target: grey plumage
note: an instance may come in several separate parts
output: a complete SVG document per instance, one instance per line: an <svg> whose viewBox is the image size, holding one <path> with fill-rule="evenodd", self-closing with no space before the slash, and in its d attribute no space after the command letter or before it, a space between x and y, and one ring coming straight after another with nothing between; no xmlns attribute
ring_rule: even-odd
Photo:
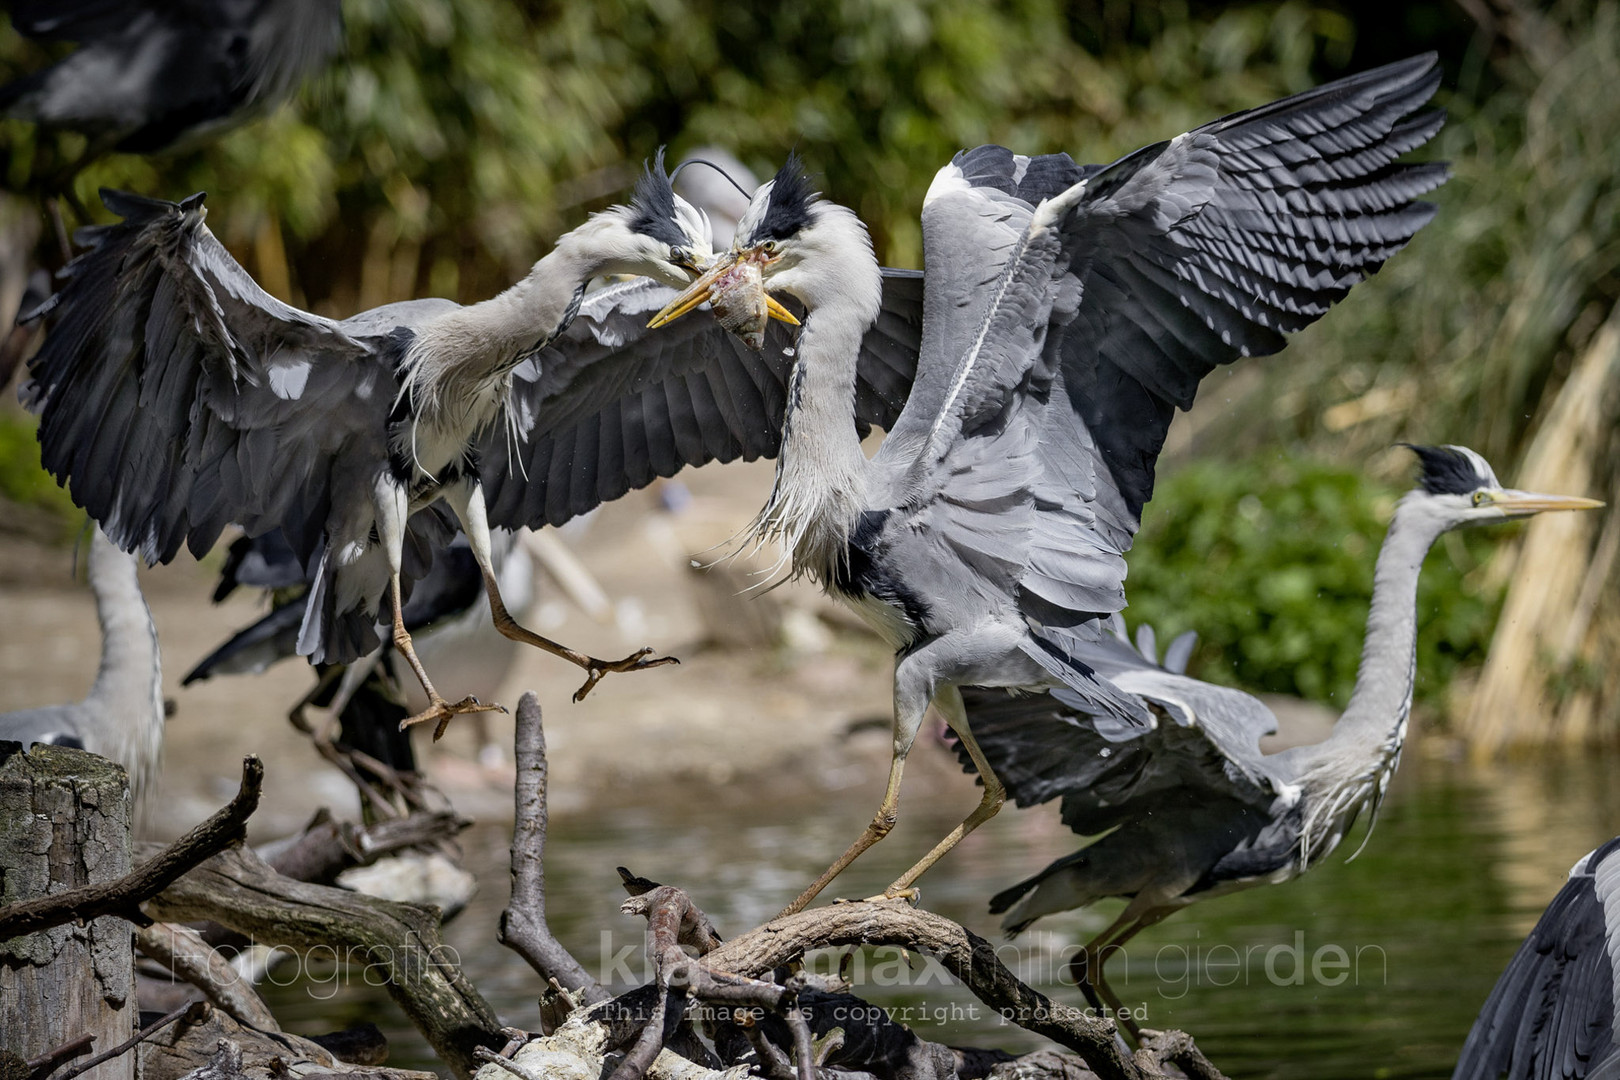
<svg viewBox="0 0 1620 1080"><path fill-rule="evenodd" d="M107 149L147 154L204 137L286 97L309 75L322 68L341 47L343 26L337 0L10 0L12 26L23 34L43 41L75 41L80 46L61 61L0 87L0 112L48 127L82 132L91 140L84 161Z"/></svg>
<svg viewBox="0 0 1620 1080"><path fill-rule="evenodd" d="M0 741L73 745L118 762L126 768L137 808L152 796L160 770L164 720L159 646L151 615L138 585L136 559L118 550L98 529L89 543L88 578L95 599L102 638L100 661L92 688L81 702L0 713Z"/></svg>
<svg viewBox="0 0 1620 1080"><path fill-rule="evenodd" d="M1614 1035L1620 1024L1620 1004L1615 995L1620 976L1620 840L1610 840L1579 860L1492 990L1466 1040L1453 1073L1453 1080L1607 1080L1620 1076L1620 1050Z"/></svg>
<svg viewBox="0 0 1620 1080"><path fill-rule="evenodd" d="M265 294L205 228L201 194L177 204L108 191L103 198L125 220L80 233L89 248L66 269L63 289L32 316L54 321L22 396L41 417L42 460L119 545L157 562L208 550L229 522L254 537L279 528L300 564L314 568L297 649L317 662L344 663L371 652L460 519L482 568L489 566L488 528L554 525L686 465L774 453L787 363L748 355L705 315L679 335L649 335L643 315L672 294L645 280L585 293L596 276L635 272L683 283L710 253L703 216L671 192L659 155L630 206L602 211L561 239L524 280L492 300L462 308L446 299L397 302L338 322L297 310ZM862 415L890 423L902 399L916 346L901 344L896 358L881 350ZM582 695L607 671L637 669L648 649L616 663L592 659L518 627L491 594L498 628L590 670ZM393 635L438 710L456 711L432 690L401 624ZM902 317L894 332L916 338Z"/></svg>
<svg viewBox="0 0 1620 1080"><path fill-rule="evenodd" d="M1119 736L1151 723L1142 701L1099 677L1082 655L1102 639L1102 623L1124 607L1124 558L1152 489L1153 468L1173 411L1191 404L1200 379L1221 363L1275 351L1406 243L1435 211L1415 198L1445 180L1445 166L1396 161L1438 131L1443 114L1422 108L1439 82L1433 55L1390 65L1212 123L1104 166L1078 166L1064 154L1029 159L997 146L966 151L938 174L923 204L924 320L916 383L892 431L869 463L847 431L854 342L875 315L876 267L864 229L847 211L812 196L793 161L759 194L741 223L729 262L758 261L766 289L796 295L806 306L775 489L754 530L791 550L793 567L847 600L896 646L894 764L884 801L866 834L794 906L801 905L893 823L901 764L932 701L973 752L958 687L1063 688ZM889 890L895 896L958 838L994 812L1002 796L993 781L974 815ZM727 270L724 259L687 296Z"/></svg>
<svg viewBox="0 0 1620 1080"><path fill-rule="evenodd" d="M1262 755L1259 740L1277 729L1275 718L1262 702L1239 690L1211 685L1167 669L1125 642L1123 633L1077 646L1077 658L1114 687L1136 698L1154 717L1146 732L1110 739L1094 705L1064 688L1020 699L993 690L964 690L965 711L981 753L1008 794L1021 807L1060 799L1063 822L1092 842L991 898L991 912L1005 913L1004 927L1014 935L1045 915L1117 896L1131 900L1118 920L1089 945L1083 980L1115 1006L1101 976L1101 960L1136 933L1188 904L1236 890L1291 879L1334 851L1360 815L1375 816L1402 753L1412 696L1416 650L1416 586L1424 556L1443 531L1547 511L1594 508L1593 500L1504 490L1480 455L1461 447L1414 447L1422 466L1419 486L1400 501L1378 557L1361 666L1346 709L1326 741ZM977 768L964 746L958 748L965 769Z"/></svg>

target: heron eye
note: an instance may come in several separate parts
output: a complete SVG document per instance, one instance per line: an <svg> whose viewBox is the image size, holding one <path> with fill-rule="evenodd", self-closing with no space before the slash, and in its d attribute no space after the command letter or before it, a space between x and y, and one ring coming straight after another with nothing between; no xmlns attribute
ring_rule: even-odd
<svg viewBox="0 0 1620 1080"><path fill-rule="evenodd" d="M1475 492L1472 498L1472 502L1476 506L1484 505L1488 500L1488 496L1486 492L1482 490Z"/></svg>
<svg viewBox="0 0 1620 1080"><path fill-rule="evenodd" d="M764 253L769 254L775 254L778 249L778 242L774 240L768 240L763 243L761 248Z"/></svg>

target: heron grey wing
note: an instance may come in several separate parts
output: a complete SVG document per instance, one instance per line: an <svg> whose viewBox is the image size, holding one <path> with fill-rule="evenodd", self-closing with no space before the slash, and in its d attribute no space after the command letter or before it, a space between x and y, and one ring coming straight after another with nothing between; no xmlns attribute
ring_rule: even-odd
<svg viewBox="0 0 1620 1080"><path fill-rule="evenodd" d="M884 449L898 459L906 497L950 487L963 472L952 464L967 442L1013 422L1040 430L1036 463L1004 478L1008 497L1022 490L1038 509L1029 523L1029 569L1019 584L1019 605L1038 626L1073 630L1123 606L1124 560L1152 487L1155 461L1175 408L1190 406L1200 380L1220 363L1278 350L1285 334L1310 324L1409 240L1435 209L1414 198L1444 181L1445 166L1395 162L1437 132L1443 114L1421 108L1439 82L1432 55L1391 65L1218 121L1095 170L1048 163L1031 179L1032 162L992 147L961 154L937 179L923 214L929 273L924 359L911 405ZM1070 174L1083 179L1020 216L1019 208Z"/></svg>
<svg viewBox="0 0 1620 1080"><path fill-rule="evenodd" d="M178 204L108 191L103 200L123 221L81 231L85 250L63 271L63 288L28 318L50 317L53 329L33 360L21 397L40 417L41 460L123 549L142 551L150 562L167 562L184 544L200 556L232 521L252 536L280 526L300 558L308 559L326 522L332 461L340 454L352 465L368 455L386 466L386 422L398 389L389 358L393 338L351 334L338 324L291 307L264 293L204 226L201 194Z"/></svg>
<svg viewBox="0 0 1620 1080"><path fill-rule="evenodd" d="M1607 843L1586 859L1586 872L1572 874L1515 953L1489 995L1464 1044L1452 1080L1494 1080L1505 1073L1529 1077L1569 1077L1598 1074L1593 1068L1599 1061L1614 1067L1616 1018L1614 966L1610 954L1615 924L1609 911L1615 890L1614 871L1620 868L1620 838ZM1607 897L1598 896L1599 874L1607 888ZM1605 876L1602 868L1616 863Z"/></svg>
<svg viewBox="0 0 1620 1080"><path fill-rule="evenodd" d="M1201 792L1268 808L1278 793L1261 757L1256 732L1268 726L1269 711L1249 696L1205 684L1146 693L1144 687L1133 690L1119 667L1093 649L1080 657L1111 683L1156 705L1160 714L1148 729L1125 740L1108 737L1097 724L1108 719L1092 704L1064 689L1022 697L980 688L963 689L969 726L991 765L1018 806L1027 806L1062 798L1064 823L1084 835L1093 835L1128 821L1168 791ZM1127 643L1119 643L1118 664L1127 665L1136 654ZM1247 704L1221 701L1223 694L1247 698ZM1134 669L1139 676L1160 669L1143 667L1138 658ZM968 772L972 762L958 749Z"/></svg>
<svg viewBox="0 0 1620 1080"><path fill-rule="evenodd" d="M1170 141L1144 148L1099 171L1058 201L1071 202L1057 226L1064 235L1064 265L1082 300L1074 309L1062 305L1047 346L1058 356L1069 401L1091 434L1126 517L1115 524L1133 534L1143 505L1151 496L1154 466L1174 409L1190 407L1201 379L1221 363L1280 350L1284 335L1311 324L1410 240L1436 209L1416 198L1445 181L1447 167L1438 163L1401 164L1398 157L1430 140L1444 122L1442 111L1422 108L1440 81L1433 53L1363 73L1211 123Z"/></svg>
<svg viewBox="0 0 1620 1080"><path fill-rule="evenodd" d="M774 456L779 449L795 336L783 323L771 322L764 348L755 353L723 328L703 309L655 331L647 322L676 292L645 278L611 285L587 295L565 333L516 370L506 426L485 432L478 451L491 524L512 528L558 524L686 466ZM892 425L901 410L915 364L920 315L919 276L901 272L886 278L884 310L863 343L856 384L857 427Z"/></svg>

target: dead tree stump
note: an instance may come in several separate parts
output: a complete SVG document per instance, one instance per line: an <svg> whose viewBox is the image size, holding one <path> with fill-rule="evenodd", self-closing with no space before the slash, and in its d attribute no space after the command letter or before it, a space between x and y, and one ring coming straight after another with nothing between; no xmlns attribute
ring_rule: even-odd
<svg viewBox="0 0 1620 1080"><path fill-rule="evenodd" d="M23 754L16 743L0 744L0 906L120 878L131 870L130 829L131 802L127 777L120 765L82 751L41 745ZM0 1045L25 1058L36 1057L83 1034L93 1035L97 1052L127 1040L136 1025L137 1008L133 992L132 926L122 918L104 915L83 925L70 924L0 942ZM85 1074L84 1080L133 1080L136 1055L130 1054L108 1061Z"/></svg>

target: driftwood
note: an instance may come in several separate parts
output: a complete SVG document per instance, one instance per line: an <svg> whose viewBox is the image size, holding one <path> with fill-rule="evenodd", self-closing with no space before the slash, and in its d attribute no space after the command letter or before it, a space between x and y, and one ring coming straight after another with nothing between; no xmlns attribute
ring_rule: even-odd
<svg viewBox="0 0 1620 1080"><path fill-rule="evenodd" d="M56 1080L69 1080L105 1062L121 1057L165 1028L183 1019L191 1023L198 1022L208 1014L209 1006L203 1002L192 1002L147 1024L127 1040L57 1075Z"/></svg>
<svg viewBox="0 0 1620 1080"><path fill-rule="evenodd" d="M340 889L295 881L276 873L252 852L236 846L214 857L147 903L149 913L166 921L212 920L266 945L329 950L340 960L363 964L382 975L388 992L443 1060L463 1078L477 1069L476 1048L505 1046L498 1018L443 947L436 911L368 897Z"/></svg>
<svg viewBox="0 0 1620 1080"><path fill-rule="evenodd" d="M268 1033L246 1028L216 1009L204 1021L196 1024L179 1023L158 1033L140 1047L142 1080L177 1080L216 1060L221 1042L230 1048L233 1076L244 1076L254 1080L438 1080L432 1073L375 1067L380 1034L368 1025L356 1030L309 1038L281 1032ZM352 1063L358 1046L371 1047L359 1068Z"/></svg>
<svg viewBox="0 0 1620 1080"><path fill-rule="evenodd" d="M332 884L343 871L359 866L370 865L388 854L450 839L472 823L450 811L418 811L406 817L384 819L365 825L339 821L323 808L298 836L261 854L272 868L288 878L318 884Z"/></svg>
<svg viewBox="0 0 1620 1080"><path fill-rule="evenodd" d="M486 1068L479 1080L600 1080L609 1059L622 1052L609 1080L702 1080L760 1074L774 1080L811 1080L817 1069L836 1068L842 1077L947 1080L981 1076L1147 1080L1165 1077L1168 1063L1197 1080L1219 1080L1221 1075L1183 1032L1153 1033L1133 1056L1117 1040L1113 1021L1054 1001L1025 984L1001 963L990 943L948 919L898 902L835 904L775 920L726 943L684 890L641 879L619 868L630 898L620 910L646 917L655 982L608 1001L588 1004L600 987L591 979L560 985L559 973L579 968L549 933L544 917L545 760L540 710L530 694L518 709L517 750L519 785L512 852L513 900L503 919L503 939L551 983L552 992L542 1004L548 1034L514 1049L477 1051ZM1006 1019L1067 1047L1079 1057L1044 1052L1016 1060L998 1051L959 1050L927 1042L843 988L804 974L787 974L807 953L823 948L886 945L927 953ZM694 1021L701 1026L706 1044L691 1030Z"/></svg>
<svg viewBox="0 0 1620 1080"><path fill-rule="evenodd" d="M212 1004L243 1024L264 1031L273 1032L281 1030L273 1015L254 989L194 928L168 923L156 923L136 931L136 947L141 953L160 964L175 978L196 988Z"/></svg>
<svg viewBox="0 0 1620 1080"><path fill-rule="evenodd" d="M553 936L547 923L543 859L548 820L546 799L547 763L540 704L531 691L521 697L515 717L515 813L511 851L511 898L500 919L498 941L519 954L545 980L554 980L557 986L589 1004L605 1001L611 996Z"/></svg>
<svg viewBox="0 0 1620 1080"><path fill-rule="evenodd" d="M142 927L153 921L140 911L140 904L171 885L184 874L245 835L245 823L257 807L263 778L263 765L255 755L244 758L241 788L229 804L127 875L115 881L76 888L49 896L12 904L0 910L0 940L37 932L70 922L80 922L105 915L115 915Z"/></svg>

